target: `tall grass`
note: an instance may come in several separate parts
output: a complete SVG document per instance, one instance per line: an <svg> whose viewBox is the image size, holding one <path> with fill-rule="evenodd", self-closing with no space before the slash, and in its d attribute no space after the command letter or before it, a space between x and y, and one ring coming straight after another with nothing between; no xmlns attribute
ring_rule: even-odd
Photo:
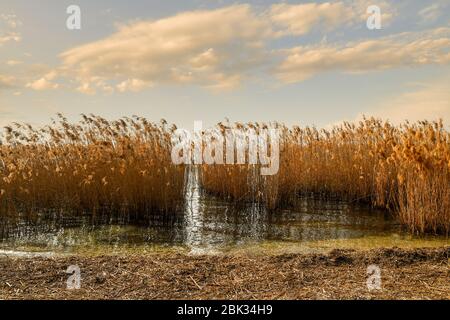
<svg viewBox="0 0 450 320"><path fill-rule="evenodd" d="M319 130L315 128L306 128L278 126L280 130L280 169L277 175L262 177L258 175L259 167L252 165L202 165L201 186L208 191L238 201L260 201L270 209L284 206L300 193L310 192L325 197L331 196L352 201L366 202L374 206L387 208L393 211L410 230L418 233L431 232L448 234L450 230L450 135L441 122L429 122L425 121L414 124L407 123L397 126L374 119L366 119L358 124L345 123L330 130ZM235 129L245 130L246 126L261 127L265 124L254 124L244 125L238 124Z"/></svg>
<svg viewBox="0 0 450 320"><path fill-rule="evenodd" d="M231 200L236 203L257 202L271 209L285 206L301 193L313 193L319 196L366 202L374 206L388 208L413 232L420 233L431 232L448 234L450 230L450 134L440 122L405 123L399 126L373 119L366 119L356 124L344 123L329 130L295 127L289 128L277 123L269 125L254 123L229 125L219 124L217 131L223 133L230 128L243 131L253 130L257 133L269 126L280 131L280 169L274 176L261 176L261 165L249 164L201 165L200 182L203 190ZM24 124L14 124L5 128L0 147L0 215L46 211L68 213L116 213L133 218L145 218L157 213L173 213L182 208L185 188L185 166L172 164L172 134L176 128L163 122L156 124L139 117L126 118L116 121L108 121L100 117L84 115L80 123L70 123L61 114L52 125L39 129Z"/></svg>
<svg viewBox="0 0 450 320"><path fill-rule="evenodd" d="M60 114L57 120L51 125L38 130L28 125L16 124L6 127L0 147L0 214L32 213L41 211L68 212L93 214L100 213L116 213L138 219L148 217L157 212L170 213L180 209L184 198L184 167L173 165L171 159L171 132L176 128L167 126L165 122L158 124L150 123L141 117L127 118L110 122L100 117L83 115L83 119L79 123L71 124Z"/></svg>

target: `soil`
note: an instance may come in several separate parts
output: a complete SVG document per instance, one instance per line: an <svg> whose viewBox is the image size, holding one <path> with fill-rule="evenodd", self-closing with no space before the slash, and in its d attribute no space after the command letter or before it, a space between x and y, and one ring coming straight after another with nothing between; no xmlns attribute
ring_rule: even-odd
<svg viewBox="0 0 450 320"><path fill-rule="evenodd" d="M404 249L394 248L365 251L345 250L334 250L326 254L287 254L267 256L257 255L192 255L167 253L147 255L64 256L49 258L14 258L4 255L0 257L0 299L7 299L450 299L450 270L449 265L450 247L434 249ZM368 265L376 264L381 270L381 290L369 290L367 286ZM69 276L66 272L69 265L78 265L81 271L81 288L68 290L66 282Z"/></svg>

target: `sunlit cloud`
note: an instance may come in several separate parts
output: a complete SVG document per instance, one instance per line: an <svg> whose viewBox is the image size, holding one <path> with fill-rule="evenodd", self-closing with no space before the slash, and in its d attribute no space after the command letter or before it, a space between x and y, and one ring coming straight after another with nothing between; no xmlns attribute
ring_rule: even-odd
<svg viewBox="0 0 450 320"><path fill-rule="evenodd" d="M430 23L434 22L446 12L446 10L449 10L450 5L450 1L446 0L442 0L440 1L434 1L432 4L427 6L419 11L420 22L423 23Z"/></svg>
<svg viewBox="0 0 450 320"><path fill-rule="evenodd" d="M240 86L244 80L252 79L255 71L263 69L266 74L276 59L273 51L268 49L270 42L281 36L296 35L303 35L318 27L324 31L365 21L367 14L367 0L346 1L292 5L284 4L275 4L263 10L257 10L249 5L234 5L214 10L202 10L186 12L170 17L152 21L140 21L121 26L116 32L107 38L70 49L61 54L62 64L58 71L62 77L74 79L78 83L76 90L82 93L93 95L98 92L136 92L162 84L171 84L198 85L214 91L227 91ZM393 16L393 11L384 1L380 1L386 16ZM288 55L286 65L293 59L289 52L296 54L297 48L285 50ZM285 76L281 65L278 74L283 81L293 76ZM42 87L52 88L41 79Z"/></svg>
<svg viewBox="0 0 450 320"><path fill-rule="evenodd" d="M6 89L14 87L16 79L12 76L1 75L0 73L0 90L2 89Z"/></svg>
<svg viewBox="0 0 450 320"><path fill-rule="evenodd" d="M6 60L6 65L11 66L15 66L19 65L23 63L23 61L15 60L8 60L7 62Z"/></svg>
<svg viewBox="0 0 450 320"><path fill-rule="evenodd" d="M270 16L275 25L282 27L281 33L284 34L303 35L308 33L314 28L321 28L326 30L330 30L339 26L349 24L354 18L354 14L352 10L342 2L337 2L333 3L328 2L324 3L309 3L293 5L284 3L275 5L273 5L270 11Z"/></svg>
<svg viewBox="0 0 450 320"><path fill-rule="evenodd" d="M246 81L251 81L262 77L275 77L281 84L300 82L322 73L333 71L348 73L361 73L398 68L450 63L450 28L445 27L421 32L406 32L369 40L365 39L355 41L334 43L322 42L287 48L271 49L271 42L285 36L301 36L318 29L325 33L338 28L366 24L368 0L348 1L344 0L335 2L291 4L275 4L263 9L244 4L230 6L218 9L189 11L157 20L132 22L121 26L111 36L72 48L60 54L61 64L51 72L26 81L26 87L39 91L67 87L84 94L138 92L163 84L188 85L197 85L213 91L233 90ZM389 20L396 15L396 10L385 0L376 4L382 7L384 19ZM20 62L12 60L6 63L12 66ZM56 80L65 80L64 86Z"/></svg>
<svg viewBox="0 0 450 320"><path fill-rule="evenodd" d="M153 84L169 83L182 84L195 84L207 87L232 87L239 86L240 80L252 66L257 65L264 59L264 41L271 33L270 24L252 11L250 5L234 5L223 9L186 12L167 18L154 21L142 21L123 26L115 33L108 38L71 49L61 54L63 62L62 73L75 77L83 88L96 91L103 89L97 85L99 79L107 81L120 92L141 90Z"/></svg>
<svg viewBox="0 0 450 320"><path fill-rule="evenodd" d="M152 87L151 83L146 82L138 79L127 79L117 85L117 90L120 92L124 92L128 91L137 92L147 87Z"/></svg>
<svg viewBox="0 0 450 320"><path fill-rule="evenodd" d="M0 14L0 46L1 46L8 42L19 42L22 38L20 33L17 29L22 25L22 23L15 14Z"/></svg>
<svg viewBox="0 0 450 320"><path fill-rule="evenodd" d="M59 84L51 81L58 75L55 71L53 71L48 73L43 77L38 79L27 84L26 87L39 91L44 90L55 89L59 88Z"/></svg>
<svg viewBox="0 0 450 320"><path fill-rule="evenodd" d="M278 30L278 35L304 35L314 30L320 30L325 33L338 28L347 27L365 21L368 16L366 9L371 3L365 0L360 0L356 1L343 1L316 3L288 4L284 3L272 5L270 11L270 18L274 25ZM379 1L375 4L380 7L382 14L382 20L384 25L388 24L396 13L393 7L385 1Z"/></svg>
<svg viewBox="0 0 450 320"><path fill-rule="evenodd" d="M439 77L447 72L450 61L450 22L448 18L449 0L421 1L353 0L301 1L275 1L229 5L222 1L207 5L187 4L188 11L148 4L152 11L140 13L134 5L125 12L115 5L94 8L87 2L82 7L82 30L70 31L65 29L65 11L61 10L60 15L48 14L45 21L25 14L22 7L11 1L9 12L0 13L0 104L3 108L0 118L22 113L23 118L44 118L56 112L77 113L73 105L79 102L82 109L111 116L121 113L142 113L146 116L166 115L180 122L214 105L217 109L205 115L206 121L215 121L214 117L226 114L232 118L250 119L255 108L261 107L263 116L293 122L307 105L313 109L304 119L319 124L345 117L353 120L356 113L365 111L365 101L386 101L369 110L376 114L398 119L408 112L415 118L443 115L448 108L446 90L449 82L423 83L424 78ZM373 4L381 8L381 30L367 30L367 7ZM327 110L330 98L338 111L319 118L320 108ZM170 107L180 102L187 106L186 110L174 114ZM402 84L411 81L420 82L421 86L409 87L403 93ZM98 26L91 25L89 14L98 12ZM327 90L331 84L330 94L318 97L313 93ZM54 108L30 112L31 108L43 108L51 104ZM385 83L373 83L385 77L394 77ZM226 110L220 109L225 104L237 106ZM59 29L44 28L48 25L60 25ZM344 81L330 84L336 76ZM120 108L125 101L134 107ZM296 109L297 100L306 102ZM148 108L147 100L157 107ZM356 96L352 91L362 89ZM376 76L363 76L377 72ZM374 97L381 90L383 95Z"/></svg>
<svg viewBox="0 0 450 320"><path fill-rule="evenodd" d="M450 64L450 28L440 28L429 31L416 33L404 33L373 40L367 40L343 44L322 44L307 46L301 46L280 51L285 57L283 62L276 68L275 75L282 81L286 83L299 82L324 72L337 71L352 73L357 73L405 67L412 67L435 64Z"/></svg>

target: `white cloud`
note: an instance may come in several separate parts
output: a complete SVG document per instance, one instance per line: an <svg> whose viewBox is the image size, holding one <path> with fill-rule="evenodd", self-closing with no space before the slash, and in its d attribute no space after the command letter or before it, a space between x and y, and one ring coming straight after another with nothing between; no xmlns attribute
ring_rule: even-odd
<svg viewBox="0 0 450 320"><path fill-rule="evenodd" d="M318 29L324 32L328 32L335 29L364 22L368 17L367 9L371 2L366 0L349 1L341 1L318 3L288 4L285 3L273 5L270 10L270 18L275 26L283 28L279 31L279 35L285 35L289 34L296 35L303 35L308 33L315 29ZM380 7L382 15L382 23L385 27L395 15L395 11L387 1L377 1L376 5Z"/></svg>
<svg viewBox="0 0 450 320"><path fill-rule="evenodd" d="M322 27L322 29L329 30L344 25L348 24L354 19L354 14L350 7L346 6L343 2L336 2L334 3L327 2L323 3L309 3L293 5L284 3L271 6L270 17L274 24L283 28L282 34L286 34L303 35L308 33L314 28Z"/></svg>
<svg viewBox="0 0 450 320"><path fill-rule="evenodd" d="M0 14L0 19L3 23L5 25L10 29L15 29L21 26L22 24L22 23L15 14Z"/></svg>
<svg viewBox="0 0 450 320"><path fill-rule="evenodd" d="M88 82L83 82L85 83L81 83L80 85L77 89L78 92L88 95L92 95L96 93L95 89L92 88Z"/></svg>
<svg viewBox="0 0 450 320"><path fill-rule="evenodd" d="M52 82L52 81L57 75L56 71L52 71L48 73L43 77L29 83L25 86L35 90L39 91L46 90L55 89L59 88L59 84Z"/></svg>
<svg viewBox="0 0 450 320"><path fill-rule="evenodd" d="M4 34L0 34L0 46L4 44L5 43L12 41L16 42L20 42L21 41L21 37L19 33L13 32L8 32Z"/></svg>
<svg viewBox="0 0 450 320"><path fill-rule="evenodd" d="M276 68L275 73L280 80L286 83L299 82L318 74L336 70L346 72L364 72L402 67L409 67L432 64L450 64L450 28L440 28L429 31L417 33L405 33L373 40L360 41L343 45L321 44L310 46L302 46L280 51L285 57L283 62Z"/></svg>
<svg viewBox="0 0 450 320"><path fill-rule="evenodd" d="M0 74L0 90L9 88L14 87L16 79L15 78L11 76L3 75Z"/></svg>
<svg viewBox="0 0 450 320"><path fill-rule="evenodd" d="M60 86L58 84L54 83L53 83L44 77L26 85L28 87L38 91L52 89L56 89Z"/></svg>
<svg viewBox="0 0 450 320"><path fill-rule="evenodd" d="M136 92L140 91L145 88L151 86L151 84L146 82L139 79L128 79L124 81L117 85L117 88L119 92L124 92L129 91Z"/></svg>
<svg viewBox="0 0 450 320"><path fill-rule="evenodd" d="M62 73L77 78L83 88L100 89L92 79L100 79L114 86L120 91L132 90L136 91L144 88L149 84L172 83L195 84L207 87L223 87L238 86L241 79L252 66L257 65L264 59L264 41L272 33L269 22L253 13L249 5L234 5L223 9L186 12L167 18L154 21L143 21L120 27L117 32L105 39L71 49L61 54L63 61Z"/></svg>
<svg viewBox="0 0 450 320"><path fill-rule="evenodd" d="M21 41L21 34L17 30L22 24L22 23L15 14L0 14L0 46L10 41L17 42Z"/></svg>
<svg viewBox="0 0 450 320"><path fill-rule="evenodd" d="M17 60L10 60L6 61L6 64L9 66L14 66L22 64L24 62Z"/></svg>
<svg viewBox="0 0 450 320"><path fill-rule="evenodd" d="M215 91L230 90L239 86L243 80L252 76L261 66L265 68L273 62L273 52L267 49L267 43L275 38L292 34L303 35L318 27L326 31L358 22L363 23L367 16L368 0L344 1L337 2L309 3L296 5L280 4L271 5L267 10L256 11L249 5L234 5L214 10L203 10L186 12L166 18L153 21L140 21L119 27L118 31L104 39L67 50L60 55L64 63L59 70L61 75L78 81L77 91L88 94L94 94L98 91L111 92L139 91L160 84L195 84ZM393 16L393 11L385 0L378 2L386 16ZM287 68L298 53L299 48L285 50L289 56L286 61ZM282 79L293 78L291 74L286 75L281 65L278 74Z"/></svg>
<svg viewBox="0 0 450 320"><path fill-rule="evenodd" d="M450 1L446 0L442 0L440 1L435 1L435 2L419 11L419 15L421 19L421 23L431 23L435 21L447 10L450 5Z"/></svg>
<svg viewBox="0 0 450 320"><path fill-rule="evenodd" d="M370 0L342 0L333 2L296 4L276 4L256 12L250 5L233 5L219 9L190 11L158 20L133 22L119 27L117 31L106 38L70 49L61 54L62 64L56 70L58 77L66 79L69 86L84 94L123 92L136 92L162 84L183 84L198 85L214 91L232 90L240 85L246 79L255 79L262 74L273 74L284 83L298 82L324 72L335 71L353 73L432 64L448 64L450 60L450 27L421 32L409 32L371 40L363 40L342 44L325 42L274 51L268 48L268 43L281 36L303 35L317 28L323 31L357 25L365 26L366 13ZM39 76L35 81L26 80L29 88L37 90L54 89L61 86L47 76ZM376 4L382 8L383 15L388 20L397 14L388 2L381 0ZM269 68L279 62L279 56L282 61L269 72Z"/></svg>

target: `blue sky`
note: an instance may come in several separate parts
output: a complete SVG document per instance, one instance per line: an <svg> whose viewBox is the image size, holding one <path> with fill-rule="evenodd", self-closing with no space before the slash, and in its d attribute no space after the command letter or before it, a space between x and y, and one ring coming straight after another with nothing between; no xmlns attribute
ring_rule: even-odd
<svg viewBox="0 0 450 320"><path fill-rule="evenodd" d="M364 0L275 2L271 1L115 1L8 0L0 2L0 126L12 121L24 121L36 124L47 123L57 111L76 120L80 113L93 113L109 118L138 114L157 121L161 118L189 128L196 119L212 124L227 118L236 121L266 121L275 120L291 124L326 126L344 120L357 120L362 114L373 115L394 121L443 118L450 123L450 0L428 1L368 1ZM74 3L81 8L81 30L68 30L66 26L66 8ZM366 26L368 5L377 5L381 10L382 30L369 30Z"/></svg>

